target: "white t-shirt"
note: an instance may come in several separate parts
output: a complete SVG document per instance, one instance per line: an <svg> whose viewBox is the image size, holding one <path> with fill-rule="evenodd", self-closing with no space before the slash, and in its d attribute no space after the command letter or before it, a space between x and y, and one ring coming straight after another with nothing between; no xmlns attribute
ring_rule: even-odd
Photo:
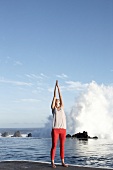
<svg viewBox="0 0 113 170"><path fill-rule="evenodd" d="M64 112L64 108L63 110L62 106L60 110L56 110L58 109L56 108L52 110L53 116L53 128L59 128L66 129L66 117Z"/></svg>

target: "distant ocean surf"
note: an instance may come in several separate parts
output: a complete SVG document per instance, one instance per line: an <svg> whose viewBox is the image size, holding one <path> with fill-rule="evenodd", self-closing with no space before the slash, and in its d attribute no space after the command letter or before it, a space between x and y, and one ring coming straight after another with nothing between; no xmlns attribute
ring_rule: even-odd
<svg viewBox="0 0 113 170"><path fill-rule="evenodd" d="M21 133L22 137L27 137L29 133L33 133L34 135L35 137L35 135L39 136L39 134L42 128L0 128L0 137L2 137L2 134L6 132L7 134L8 132L8 136L6 137L10 137L13 136L15 132L19 131ZM35 134L36 131L37 134Z"/></svg>

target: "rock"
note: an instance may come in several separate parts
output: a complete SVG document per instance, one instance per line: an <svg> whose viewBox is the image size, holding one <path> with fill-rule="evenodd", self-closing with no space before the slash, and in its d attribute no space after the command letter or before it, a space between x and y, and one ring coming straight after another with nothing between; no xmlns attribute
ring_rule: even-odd
<svg viewBox="0 0 113 170"><path fill-rule="evenodd" d="M84 131L83 130L83 134L84 138L88 138L88 133Z"/></svg>
<svg viewBox="0 0 113 170"><path fill-rule="evenodd" d="M82 132L84 133L80 133L80 132L73 135L72 134L73 139L74 137L77 138L83 138L87 139L88 137L88 133L84 131Z"/></svg>
<svg viewBox="0 0 113 170"><path fill-rule="evenodd" d="M2 137L6 137L10 135L9 134L8 132L5 132L1 134Z"/></svg>
<svg viewBox="0 0 113 170"><path fill-rule="evenodd" d="M84 131L82 132L84 133L80 133L80 132L73 135L71 136L74 138L76 138L83 139L81 138L86 139L88 138L88 133Z"/></svg>
<svg viewBox="0 0 113 170"><path fill-rule="evenodd" d="M89 134L85 131L82 132L84 133L80 133L80 132L73 135L72 134L72 138L78 138L79 140L92 139L98 139L98 137L97 136L91 137L87 135Z"/></svg>
<svg viewBox="0 0 113 170"><path fill-rule="evenodd" d="M68 134L67 133L66 138L71 138L71 136L72 135Z"/></svg>
<svg viewBox="0 0 113 170"><path fill-rule="evenodd" d="M77 136L76 135L78 134L74 134L73 133L72 138L76 138Z"/></svg>
<svg viewBox="0 0 113 170"><path fill-rule="evenodd" d="M96 136L94 136L93 139L98 139L98 137Z"/></svg>
<svg viewBox="0 0 113 170"><path fill-rule="evenodd" d="M22 137L21 133L19 132L21 131L16 131L13 136L14 137Z"/></svg>
<svg viewBox="0 0 113 170"><path fill-rule="evenodd" d="M32 134L30 132L27 137L32 137Z"/></svg>

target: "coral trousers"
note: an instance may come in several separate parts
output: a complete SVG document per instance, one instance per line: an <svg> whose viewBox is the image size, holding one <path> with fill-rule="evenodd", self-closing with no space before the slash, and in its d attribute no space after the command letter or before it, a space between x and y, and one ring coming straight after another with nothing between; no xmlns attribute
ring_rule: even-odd
<svg viewBox="0 0 113 170"><path fill-rule="evenodd" d="M66 129L62 129L58 128L59 129L55 128L57 129L52 129L52 141L51 156L51 160L54 160L55 155L56 151L56 150L58 139L60 140L60 155L61 159L64 159L64 147L66 136Z"/></svg>

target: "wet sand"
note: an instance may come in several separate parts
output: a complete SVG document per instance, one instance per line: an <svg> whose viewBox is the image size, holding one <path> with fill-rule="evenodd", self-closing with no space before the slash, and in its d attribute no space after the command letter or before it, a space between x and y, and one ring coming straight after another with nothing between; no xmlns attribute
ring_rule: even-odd
<svg viewBox="0 0 113 170"><path fill-rule="evenodd" d="M4 162L0 162L0 170L51 170L55 168L53 168L51 167L50 163L42 163L38 162L24 161L2 161ZM68 169L67 167L63 167L59 164L56 164L57 167L55 169L58 170L62 170L66 169L71 170L100 170L104 169L105 170L109 170L106 168L93 168L89 167L77 166L73 166L69 165Z"/></svg>

